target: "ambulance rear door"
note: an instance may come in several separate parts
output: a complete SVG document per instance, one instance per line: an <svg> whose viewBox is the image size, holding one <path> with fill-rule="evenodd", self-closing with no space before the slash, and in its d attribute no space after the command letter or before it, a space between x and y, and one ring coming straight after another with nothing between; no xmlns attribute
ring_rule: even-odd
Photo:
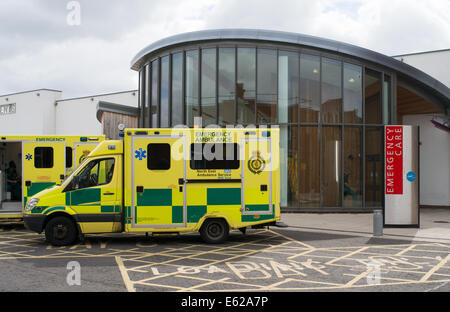
<svg viewBox="0 0 450 312"><path fill-rule="evenodd" d="M23 179L22 183L23 189L24 206L26 203L28 198L43 190L61 182L64 178L65 168L65 141L53 142L25 142L23 144L22 163L23 161Z"/></svg>
<svg viewBox="0 0 450 312"><path fill-rule="evenodd" d="M241 163L242 187L242 206L241 210L243 215L248 217L242 219L246 221L259 221L264 218L268 218L273 215L272 180L271 140L270 137L256 137L251 136L242 138L241 143ZM265 217L259 216L262 215L268 215Z"/></svg>
<svg viewBox="0 0 450 312"><path fill-rule="evenodd" d="M182 135L133 135L131 141L131 227L140 229L149 228L175 228L186 227L186 204L184 180L186 176L186 137Z"/></svg>

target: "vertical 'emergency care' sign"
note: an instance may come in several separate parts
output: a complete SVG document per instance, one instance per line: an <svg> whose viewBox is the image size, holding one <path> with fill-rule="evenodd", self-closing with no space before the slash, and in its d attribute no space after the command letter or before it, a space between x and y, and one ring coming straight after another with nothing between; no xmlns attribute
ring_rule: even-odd
<svg viewBox="0 0 450 312"><path fill-rule="evenodd" d="M414 126L402 126L395 125L391 126L385 126L385 169L384 173L385 179L385 193L384 226L406 226L415 227L419 226L419 209L418 154L418 127Z"/></svg>
<svg viewBox="0 0 450 312"><path fill-rule="evenodd" d="M403 167L403 126L386 126L385 131L385 194L403 194L403 181L402 177Z"/></svg>

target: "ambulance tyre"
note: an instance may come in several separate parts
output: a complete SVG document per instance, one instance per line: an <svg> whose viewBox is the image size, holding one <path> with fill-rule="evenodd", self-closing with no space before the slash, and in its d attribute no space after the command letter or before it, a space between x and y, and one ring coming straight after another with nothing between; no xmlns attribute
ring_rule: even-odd
<svg viewBox="0 0 450 312"><path fill-rule="evenodd" d="M76 241L77 235L77 230L76 226L73 221L69 218L64 216L56 216L48 221L45 227L45 233L46 241L55 246L65 246L70 245Z"/></svg>
<svg viewBox="0 0 450 312"><path fill-rule="evenodd" d="M217 244L222 243L228 239L229 233L229 227L227 222L223 219L206 219L200 229L200 234L203 241L210 244Z"/></svg>

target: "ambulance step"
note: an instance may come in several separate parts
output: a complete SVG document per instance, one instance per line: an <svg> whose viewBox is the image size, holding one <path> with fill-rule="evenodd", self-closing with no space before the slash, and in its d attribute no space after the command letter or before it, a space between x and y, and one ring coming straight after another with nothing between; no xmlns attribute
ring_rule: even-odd
<svg viewBox="0 0 450 312"><path fill-rule="evenodd" d="M179 232L152 232L152 236L154 237L165 236L178 236L179 234Z"/></svg>
<svg viewBox="0 0 450 312"><path fill-rule="evenodd" d="M267 226L274 226L276 227L285 228L289 226L283 222L279 221L274 221L272 222L260 224L255 225L251 226L253 230L254 229L258 229L263 228Z"/></svg>
<svg viewBox="0 0 450 312"><path fill-rule="evenodd" d="M283 228L287 228L289 226L285 223L280 221L276 221L278 222L275 222L275 224L271 224L274 226Z"/></svg>

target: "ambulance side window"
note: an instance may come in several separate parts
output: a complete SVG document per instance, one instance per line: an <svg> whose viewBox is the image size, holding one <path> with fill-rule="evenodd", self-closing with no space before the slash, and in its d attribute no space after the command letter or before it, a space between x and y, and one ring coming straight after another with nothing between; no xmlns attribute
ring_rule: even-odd
<svg viewBox="0 0 450 312"><path fill-rule="evenodd" d="M73 159L72 148L70 147L66 147L66 168L71 168L73 164Z"/></svg>
<svg viewBox="0 0 450 312"><path fill-rule="evenodd" d="M52 168L53 166L53 159L54 155L53 148L51 147L36 147L34 150L34 157L35 155L34 162L35 168Z"/></svg>
<svg viewBox="0 0 450 312"><path fill-rule="evenodd" d="M149 170L166 170L170 169L171 153L170 149L170 145L166 143L152 143L147 145L147 155L148 153L147 162L147 166Z"/></svg>
<svg viewBox="0 0 450 312"><path fill-rule="evenodd" d="M239 158L239 145L235 143L191 143L191 149L190 168L194 170L213 169L238 169L240 165Z"/></svg>
<svg viewBox="0 0 450 312"><path fill-rule="evenodd" d="M108 184L111 182L114 172L115 158L109 158L107 159L103 159L93 160L86 164L86 165L77 176L73 179L71 183L65 191L69 191L76 190Z"/></svg>

